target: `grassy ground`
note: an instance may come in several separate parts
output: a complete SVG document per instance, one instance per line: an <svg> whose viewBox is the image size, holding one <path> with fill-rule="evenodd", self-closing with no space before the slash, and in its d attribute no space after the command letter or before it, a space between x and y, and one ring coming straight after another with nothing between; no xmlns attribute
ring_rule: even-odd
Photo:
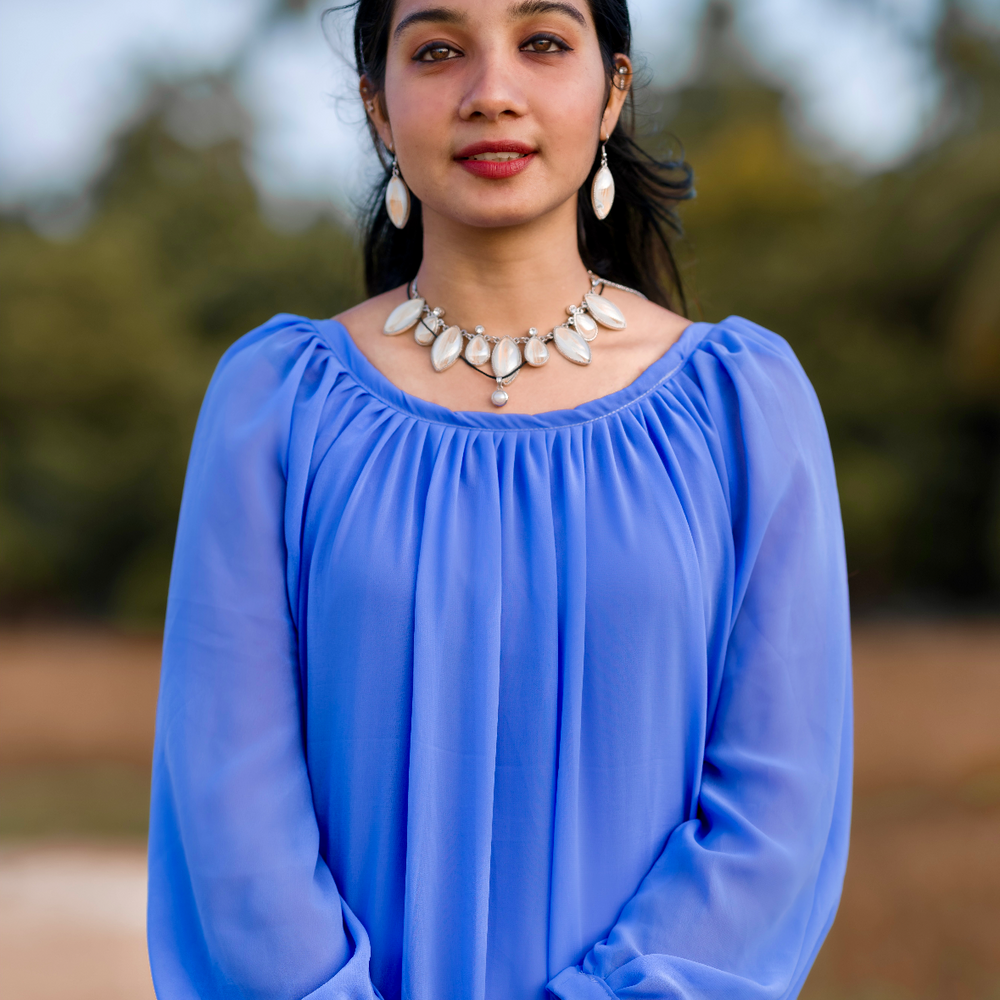
<svg viewBox="0 0 1000 1000"><path fill-rule="evenodd" d="M42 838L130 839L141 840L146 834L149 799L149 771L143 765L114 761L72 763L22 764L0 768L0 840L19 841Z"/></svg>
<svg viewBox="0 0 1000 1000"><path fill-rule="evenodd" d="M855 630L856 786L851 856L840 913L803 992L804 1000L1000 1000L1000 625L985 623L887 623L859 625ZM84 914L74 898L91 899L94 879L127 902L134 895L148 800L148 772L157 679L158 642L100 632L35 630L0 633L0 906L18 947L0 947L0 984L5 1000L77 1000L135 998L143 959L141 933ZM37 955L58 941L61 967L39 976ZM44 872L64 871L62 899ZM43 892L50 891L49 919L38 918ZM36 917L15 920L18 907Z"/></svg>

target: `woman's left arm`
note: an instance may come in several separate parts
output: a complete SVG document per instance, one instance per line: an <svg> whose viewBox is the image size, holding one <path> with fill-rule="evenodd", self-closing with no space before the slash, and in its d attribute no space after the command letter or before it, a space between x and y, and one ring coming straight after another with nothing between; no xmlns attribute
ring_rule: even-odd
<svg viewBox="0 0 1000 1000"><path fill-rule="evenodd" d="M742 1000L784 1000L797 994L836 913L847 857L851 794L852 736L849 617L842 533L832 461L818 401L786 344L771 336L749 352L734 344L699 362L707 399L724 444L733 518L735 565L732 618L724 662L714 695L696 815L669 833L664 849L607 936L580 963L556 975L547 988L562 1000L738 998Z"/></svg>

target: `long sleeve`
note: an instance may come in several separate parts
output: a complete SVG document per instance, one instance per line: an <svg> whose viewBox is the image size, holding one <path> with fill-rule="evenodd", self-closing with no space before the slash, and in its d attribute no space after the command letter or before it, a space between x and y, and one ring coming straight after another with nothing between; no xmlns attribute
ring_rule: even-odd
<svg viewBox="0 0 1000 1000"><path fill-rule="evenodd" d="M296 447L292 427L296 405L324 379L322 352L308 326L280 317L236 344L222 360L206 396L192 448L176 544L164 643L150 822L148 937L153 976L159 1000L214 1000L224 998L283 1000L372 1000L368 934L343 901L320 849L320 837L304 753L297 634L293 614L294 574L288 570L296 498L288 471Z"/></svg>
<svg viewBox="0 0 1000 1000"><path fill-rule="evenodd" d="M665 834L664 848L609 932L578 964L557 974L547 986L561 1000L739 998L743 1000L782 1000L796 995L835 916L846 862L850 814L852 743L849 614L841 527L833 467L818 401L786 344L740 320L736 332L692 360L689 378L698 381L720 443L720 473L730 496L734 574L725 650L709 679L707 733L700 785L688 820Z"/></svg>

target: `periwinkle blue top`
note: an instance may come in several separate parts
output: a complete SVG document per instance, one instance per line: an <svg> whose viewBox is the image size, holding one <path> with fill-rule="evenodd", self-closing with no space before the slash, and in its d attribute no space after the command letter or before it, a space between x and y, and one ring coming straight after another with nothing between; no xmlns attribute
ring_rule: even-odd
<svg viewBox="0 0 1000 1000"><path fill-rule="evenodd" d="M450 411L397 390L365 359L341 325L282 314L227 351L208 390L192 449L172 575L157 726L150 845L149 944L158 1000L510 1000L639 998L773 1000L796 996L836 911L847 856L852 754L848 599L839 507L827 435L815 395L786 342L744 319L695 324L631 386L576 408L534 415Z"/></svg>

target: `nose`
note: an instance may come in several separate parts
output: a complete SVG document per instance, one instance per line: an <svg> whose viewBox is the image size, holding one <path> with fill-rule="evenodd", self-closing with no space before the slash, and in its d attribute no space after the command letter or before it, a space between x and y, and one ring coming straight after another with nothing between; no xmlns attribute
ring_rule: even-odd
<svg viewBox="0 0 1000 1000"><path fill-rule="evenodd" d="M516 61L501 49L492 48L478 53L470 59L468 86L460 103L459 114L462 119L468 121L484 120L495 123L505 117L518 118L528 113L527 98L518 80Z"/></svg>

